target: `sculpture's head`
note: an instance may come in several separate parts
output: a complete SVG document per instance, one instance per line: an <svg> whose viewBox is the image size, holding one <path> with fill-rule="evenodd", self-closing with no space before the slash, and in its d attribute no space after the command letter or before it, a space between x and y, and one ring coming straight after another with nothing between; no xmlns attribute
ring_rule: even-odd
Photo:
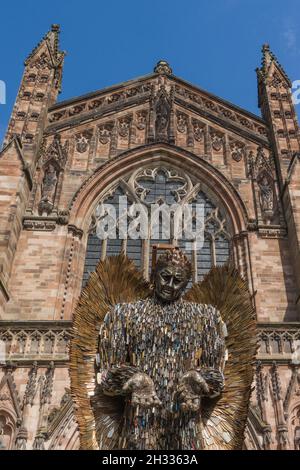
<svg viewBox="0 0 300 470"><path fill-rule="evenodd" d="M166 303L172 302L178 300L187 286L192 274L191 263L182 251L176 248L177 249L168 250L158 258L155 269L154 276L154 286L155 294L159 301Z"/></svg>

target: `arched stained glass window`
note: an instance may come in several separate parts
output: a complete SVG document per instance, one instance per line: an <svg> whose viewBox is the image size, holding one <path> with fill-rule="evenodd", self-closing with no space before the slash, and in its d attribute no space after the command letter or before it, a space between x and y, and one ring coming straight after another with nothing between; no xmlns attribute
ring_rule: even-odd
<svg viewBox="0 0 300 470"><path fill-rule="evenodd" d="M100 259L123 252L134 261L137 267L142 270L146 278L150 277L152 245L159 243L166 243L180 246L191 259L194 270L194 281L201 280L206 273L215 265L221 265L227 262L230 255L230 248L231 230L224 210L204 184L194 181L190 176L175 169L164 166L140 169L128 177L119 181L99 202L93 218L87 244L83 281L84 285ZM192 240L176 239L176 233L172 227L172 211L170 217L170 231L167 238L164 234L160 225L159 238L153 238L153 232L151 232L151 205L156 204L160 207L164 204L168 205L189 203L192 211L192 226L194 231L196 227L195 218L197 204L202 205L204 214L204 232L202 248L196 250ZM149 235L144 239L120 238L119 228L121 216L119 202L120 196L127 197L128 209L132 203L138 203L142 205L149 217L143 230ZM97 224L101 222L100 212L103 217L104 212L98 211L104 204L110 204L115 207L116 219L115 230L116 238L100 239L97 234ZM127 226L132 222L133 218L128 213L125 217ZM165 216L163 212L160 216L160 223Z"/></svg>

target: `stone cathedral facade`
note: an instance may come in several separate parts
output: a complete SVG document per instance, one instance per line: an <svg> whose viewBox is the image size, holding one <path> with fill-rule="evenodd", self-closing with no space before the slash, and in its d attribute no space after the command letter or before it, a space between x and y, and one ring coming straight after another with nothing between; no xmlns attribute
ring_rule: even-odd
<svg viewBox="0 0 300 470"><path fill-rule="evenodd" d="M59 48L59 27L54 25L26 60L24 72L0 155L0 331L1 361L0 384L0 447L8 449L77 449L80 444L69 391L68 350L73 311L82 287L100 259L124 250L149 279L151 264L151 247L157 240L112 239L100 240L95 232L101 202L107 201L117 206L118 196L125 195L131 202L203 202L205 209L205 239L202 249L190 253L194 269L194 281L201 280L212 265L224 263L230 258L248 283L257 317L260 343L245 442L245 449L300 449L300 137L289 79L268 45L263 46L261 67L257 69L258 99L262 117L257 116L176 77L167 62L160 61L149 75L62 102L56 101L61 88L64 54Z"/></svg>

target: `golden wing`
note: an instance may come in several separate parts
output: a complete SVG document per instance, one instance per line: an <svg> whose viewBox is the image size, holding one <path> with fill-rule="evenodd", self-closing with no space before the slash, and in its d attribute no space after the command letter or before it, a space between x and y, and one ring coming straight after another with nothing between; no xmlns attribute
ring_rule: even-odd
<svg viewBox="0 0 300 470"><path fill-rule="evenodd" d="M108 258L104 261L100 261L82 291L74 313L70 353L70 368L71 392L74 403L75 415L79 426L80 442L80 449L99 449L98 438L99 434L106 437L99 448L113 449L122 417L122 410L120 401L106 396L102 399L95 380L95 359L97 351L99 329L105 315L110 308L117 303L130 302L146 298L150 292L150 287L132 261L122 254L117 256ZM114 427L114 434L114 439L110 439ZM97 400L93 398L97 389Z"/></svg>
<svg viewBox="0 0 300 470"><path fill-rule="evenodd" d="M234 450L242 448L247 417L253 377L253 366L257 349L257 341L255 313L251 300L247 284L233 267L226 266L212 268L202 282L193 285L191 289L184 296L185 300L198 303L214 305L220 311L222 319L226 324L228 333L226 344L228 352L228 359L226 363L224 372L225 380L225 388L220 398L203 402L204 409L202 415L203 428L201 432L205 449Z"/></svg>

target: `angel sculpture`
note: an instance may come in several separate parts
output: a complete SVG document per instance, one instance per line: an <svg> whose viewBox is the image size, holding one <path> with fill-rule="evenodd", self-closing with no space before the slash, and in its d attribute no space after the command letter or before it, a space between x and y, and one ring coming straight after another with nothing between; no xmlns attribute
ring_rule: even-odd
<svg viewBox="0 0 300 470"><path fill-rule="evenodd" d="M257 347L254 312L246 283L234 268L226 266L213 268L201 283L196 284L183 296L191 275L191 264L181 250L174 248L160 256L155 266L152 286L147 283L131 261L122 255L101 261L82 292L74 316L73 337L71 343L71 387L79 429L81 449L143 449L166 450L209 449L242 449L253 376L253 363Z"/></svg>

